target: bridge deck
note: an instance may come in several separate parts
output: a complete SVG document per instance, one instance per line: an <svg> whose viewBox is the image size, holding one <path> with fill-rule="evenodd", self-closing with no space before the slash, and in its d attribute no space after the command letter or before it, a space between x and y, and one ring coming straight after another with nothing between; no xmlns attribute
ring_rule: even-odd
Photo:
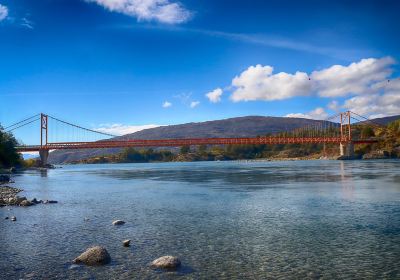
<svg viewBox="0 0 400 280"><path fill-rule="evenodd" d="M65 149L89 149L112 148L139 147L174 147L192 145L232 145L255 144L267 144L271 145L278 144L288 144L331 143L340 143L353 142L354 144L373 143L378 141L374 139L356 140L349 140L348 138L336 137L280 137L273 136L269 137L234 138L199 138L177 139L147 140L122 140L108 141L86 142L67 142L47 143L45 146L35 145L17 146L17 151L24 152L38 151L42 149L50 150Z"/></svg>

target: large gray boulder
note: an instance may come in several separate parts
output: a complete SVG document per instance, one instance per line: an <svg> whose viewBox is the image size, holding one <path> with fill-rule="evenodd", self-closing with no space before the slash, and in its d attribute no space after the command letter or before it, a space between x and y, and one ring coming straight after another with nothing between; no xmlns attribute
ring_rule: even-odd
<svg viewBox="0 0 400 280"><path fill-rule="evenodd" d="M89 248L83 253L79 256L73 260L73 263L78 264L83 264L92 266L109 264L108 263L112 260L109 254L105 248L100 246L95 246L90 248Z"/></svg>
<svg viewBox="0 0 400 280"><path fill-rule="evenodd" d="M173 270L177 269L181 264L181 262L177 257L171 256L163 256L153 261L151 264L152 267L157 268Z"/></svg>

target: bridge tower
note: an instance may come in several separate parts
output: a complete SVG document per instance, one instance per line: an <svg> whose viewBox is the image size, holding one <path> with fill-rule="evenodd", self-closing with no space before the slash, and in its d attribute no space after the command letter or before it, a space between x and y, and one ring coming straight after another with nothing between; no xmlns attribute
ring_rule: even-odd
<svg viewBox="0 0 400 280"><path fill-rule="evenodd" d="M43 166L47 165L47 161L49 153L49 149L47 148L48 138L48 116L42 113L41 112L40 124L41 136L39 153L41 161L41 165Z"/></svg>
<svg viewBox="0 0 400 280"><path fill-rule="evenodd" d="M348 112L340 113L340 134L341 138L340 147L340 156L353 157L354 155L354 143L352 142L351 123L351 111L346 111Z"/></svg>

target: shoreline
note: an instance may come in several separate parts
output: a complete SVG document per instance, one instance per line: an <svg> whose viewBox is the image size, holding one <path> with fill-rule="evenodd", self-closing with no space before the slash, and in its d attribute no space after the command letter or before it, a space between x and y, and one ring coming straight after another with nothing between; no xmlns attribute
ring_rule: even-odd
<svg viewBox="0 0 400 280"><path fill-rule="evenodd" d="M55 164L55 168L62 168L62 166L77 165L94 165L99 164L97 165L110 164L140 164L163 163L185 163L208 162L268 162L291 161L301 161L324 160L330 160L334 161L339 160L343 161L344 160L348 161L349 160L361 161L378 160L399 160L399 158L383 158L379 157L373 158L349 157L344 157L336 156L334 157L317 157L313 158L309 157L304 157L282 158L270 158L248 159L221 160L205 160L183 161L157 161L135 162L74 162L72 163L70 162ZM40 170L40 168L32 168L34 169ZM27 170L31 170L28 167Z"/></svg>

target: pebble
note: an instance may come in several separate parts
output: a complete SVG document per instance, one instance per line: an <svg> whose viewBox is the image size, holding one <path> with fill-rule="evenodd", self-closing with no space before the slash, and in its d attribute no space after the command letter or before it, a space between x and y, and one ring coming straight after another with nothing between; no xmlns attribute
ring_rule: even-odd
<svg viewBox="0 0 400 280"><path fill-rule="evenodd" d="M121 220L116 220L111 223L114 225L121 225L125 224L125 222Z"/></svg>

